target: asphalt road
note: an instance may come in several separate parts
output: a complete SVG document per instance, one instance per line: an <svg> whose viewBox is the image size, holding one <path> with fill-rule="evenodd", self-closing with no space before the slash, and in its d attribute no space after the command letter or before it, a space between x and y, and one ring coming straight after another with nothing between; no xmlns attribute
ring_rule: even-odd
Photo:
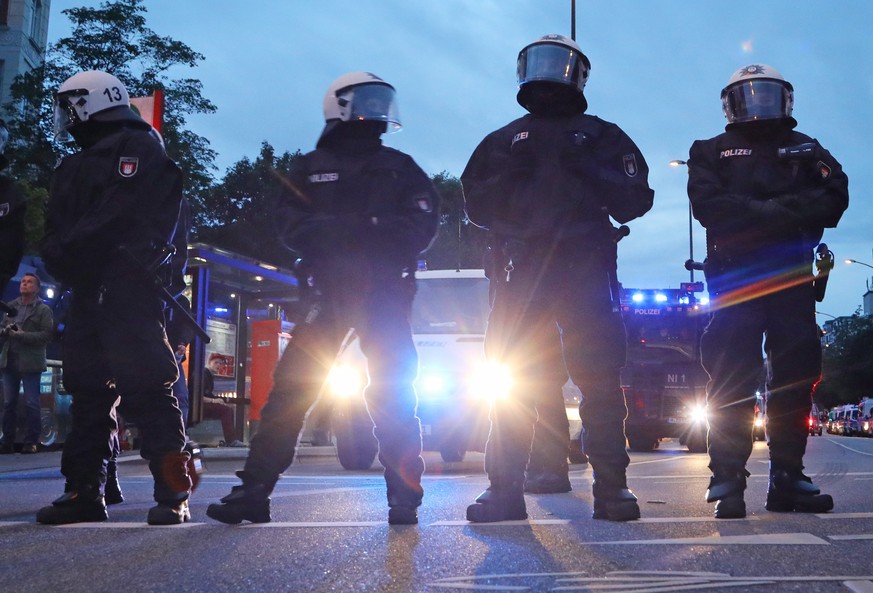
<svg viewBox="0 0 873 593"><path fill-rule="evenodd" d="M764 511L767 473L766 443L756 443L748 468L752 475L746 498L750 514L745 520L715 520L703 497L709 477L706 455L688 453L670 441L652 453L633 453L628 482L640 499L643 519L626 524L591 520L590 470L573 465L571 494L527 496L530 521L475 526L464 521L465 508L486 485L481 454L469 454L463 463L446 464L430 453L419 526L387 526L384 485L379 469L348 473L331 457L307 457L295 462L279 483L273 496L273 522L265 525L224 526L205 517L205 506L227 493L243 460L206 457L204 477L192 500L193 522L177 527L149 527L144 523L152 488L145 464L135 456L127 456L121 466L125 503L111 508L108 523L53 527L34 524L34 512L62 492L63 481L57 469L59 453L0 457L0 590L20 592L295 592L598 591L621 592L720 591L873 592L873 439L826 436L809 438L807 473L837 501L833 513L818 515L777 514Z"/></svg>

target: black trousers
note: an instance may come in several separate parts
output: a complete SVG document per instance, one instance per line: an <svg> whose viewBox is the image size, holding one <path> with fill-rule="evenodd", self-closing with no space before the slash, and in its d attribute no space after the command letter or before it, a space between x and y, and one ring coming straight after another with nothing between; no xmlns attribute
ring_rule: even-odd
<svg viewBox="0 0 873 593"><path fill-rule="evenodd" d="M486 470L492 483L520 483L530 454L534 423L537 418L538 384L563 382L563 371L552 362L561 356L556 347L561 345L567 372L585 396L580 408L585 446L596 476L601 480L623 482L628 463L624 427L627 410L619 375L626 358L626 337L617 296L613 297L615 254L613 245L603 253L596 249L576 252L574 256L548 254L514 266L508 281L499 277L486 336L486 352L489 359L507 365L516 379L508 397L495 399L491 409L491 429L486 449ZM560 343L552 338L556 327L561 333Z"/></svg>
<svg viewBox="0 0 873 593"><path fill-rule="evenodd" d="M177 378L176 360L165 336L162 303L149 285L131 278L106 281L102 286L74 289L63 338L63 384L72 395L72 427L64 446L61 469L70 486L104 484L106 461L112 458L117 429L116 408L122 402L126 420L136 424L142 435L141 456L147 460L155 481L154 497L158 502L173 502L187 498L191 484L185 465L185 435L182 417L170 387Z"/></svg>
<svg viewBox="0 0 873 593"><path fill-rule="evenodd" d="M707 388L709 425L708 440L711 467L743 468L751 453L755 395L762 377L766 378L768 433L771 467L779 469L801 469L808 433L807 420L811 407L811 394L821 375L821 347L815 317L815 301L811 282L805 282L746 300L741 299L742 291L720 295L715 300L715 312L701 340L702 363L710 378ZM768 357L765 370L763 357L764 351Z"/></svg>
<svg viewBox="0 0 873 593"><path fill-rule="evenodd" d="M245 464L245 479L273 487L279 476L293 461L297 440L307 412L314 404L348 330L353 327L359 336L361 348L367 359L369 382L364 393L368 411L374 423L374 433L379 443L379 459L384 468L389 506L417 507L422 500L421 476L424 470L420 422L416 415L417 399L413 384L418 370L418 359L409 322L412 296L409 279L384 282L364 293L347 289L323 296L312 305L306 320L295 327L290 341L274 372L274 386L262 411L262 419Z"/></svg>

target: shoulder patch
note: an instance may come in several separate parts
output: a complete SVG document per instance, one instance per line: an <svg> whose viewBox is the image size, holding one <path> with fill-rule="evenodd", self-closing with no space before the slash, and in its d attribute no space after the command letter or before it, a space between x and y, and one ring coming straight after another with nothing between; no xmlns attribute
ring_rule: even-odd
<svg viewBox="0 0 873 593"><path fill-rule="evenodd" d="M818 161L817 165L818 169L821 179L826 180L830 177L831 173L831 168L827 164L822 161Z"/></svg>
<svg viewBox="0 0 873 593"><path fill-rule="evenodd" d="M623 156L623 167L625 172L627 176L631 177L635 177L638 171L635 155L632 153Z"/></svg>
<svg viewBox="0 0 873 593"><path fill-rule="evenodd" d="M123 156L119 158L118 168L118 172L122 177L129 178L134 176L138 172L139 158L137 157L125 157Z"/></svg>

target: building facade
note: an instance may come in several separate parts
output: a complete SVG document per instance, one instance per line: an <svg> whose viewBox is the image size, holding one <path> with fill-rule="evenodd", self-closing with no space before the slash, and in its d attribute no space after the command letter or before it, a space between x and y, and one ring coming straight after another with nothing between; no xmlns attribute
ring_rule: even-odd
<svg viewBox="0 0 873 593"><path fill-rule="evenodd" d="M51 0L0 0L0 111L6 112L6 105L10 99L9 88L16 76L26 73L43 62L47 43Z"/></svg>

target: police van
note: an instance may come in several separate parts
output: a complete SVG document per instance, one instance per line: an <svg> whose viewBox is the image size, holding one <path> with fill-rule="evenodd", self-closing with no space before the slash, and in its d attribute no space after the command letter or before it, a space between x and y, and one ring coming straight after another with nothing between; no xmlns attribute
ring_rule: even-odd
<svg viewBox="0 0 873 593"><path fill-rule="evenodd" d="M417 289L412 308L411 323L414 341L419 357L419 371L415 386L418 399L417 416L421 419L423 450L439 452L445 462L461 462L467 451L483 452L490 428L489 412L492 399L504 395L512 383L512 370L486 359L484 348L485 331L490 310L489 281L482 270L430 270L416 272ZM379 450L372 432L373 424L366 410L362 393L367 380L365 359L359 347L357 338L351 331L328 377L321 403L332 409L331 428L340 464L347 469L365 469L371 466ZM582 396L577 387L568 380L563 389L566 410L570 427L570 463L588 462L581 448L581 423L578 408Z"/></svg>
<svg viewBox="0 0 873 593"><path fill-rule="evenodd" d="M484 336L489 310L489 282L482 270L433 270L416 272L417 290L413 303L411 321L414 341L419 357L419 371L416 383L418 405L417 414L421 421L424 450L438 451L444 461L461 461L467 451L483 451L489 429L490 398L500 390L506 379L498 366L487 364L484 351ZM378 447L372 433L373 425L367 413L362 394L367 380L365 359L354 335L350 334L329 376L323 398L328 398L333 409L331 425L340 463L347 469L366 469L374 462Z"/></svg>

